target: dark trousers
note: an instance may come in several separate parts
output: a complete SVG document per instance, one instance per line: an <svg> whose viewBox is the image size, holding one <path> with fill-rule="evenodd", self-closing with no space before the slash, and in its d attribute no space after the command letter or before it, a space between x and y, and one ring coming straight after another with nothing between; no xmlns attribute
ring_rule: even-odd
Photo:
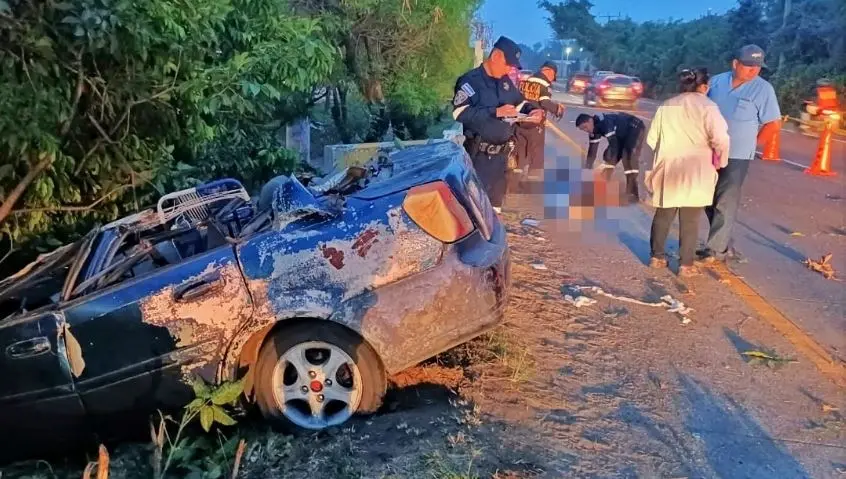
<svg viewBox="0 0 846 479"><path fill-rule="evenodd" d="M689 266L693 265L697 242L699 216L702 211L702 207L683 207L679 208L657 208L652 222L650 243L652 258L665 259L665 243L674 219L678 213L679 218L680 262L681 266Z"/></svg>
<svg viewBox="0 0 846 479"><path fill-rule="evenodd" d="M607 154L604 155L604 174L606 179L610 179L614 168L618 163L622 162L626 180L626 192L635 197L639 197L638 188L638 181L640 157L646 134L646 130L642 123L640 127L634 126L630 129L626 137L619 139L620 145L617 153L617 157L613 157ZM588 168L593 168L593 162L588 162Z"/></svg>
<svg viewBox="0 0 846 479"><path fill-rule="evenodd" d="M541 126L521 126L516 129L517 148L518 156L518 165L525 173L544 169L545 128Z"/></svg>
<svg viewBox="0 0 846 479"><path fill-rule="evenodd" d="M704 209L709 220L710 228L706 248L708 253L721 258L727 253L731 245L731 236L740 202L742 186L749 170L751 160L729 159L726 167L718 170L718 180L716 185L713 204Z"/></svg>
<svg viewBox="0 0 846 479"><path fill-rule="evenodd" d="M477 175L490 199L492 206L497 207L502 207L507 187L506 168L507 170L507 160L505 152L494 155L490 155L481 152L477 152L471 155L472 162Z"/></svg>

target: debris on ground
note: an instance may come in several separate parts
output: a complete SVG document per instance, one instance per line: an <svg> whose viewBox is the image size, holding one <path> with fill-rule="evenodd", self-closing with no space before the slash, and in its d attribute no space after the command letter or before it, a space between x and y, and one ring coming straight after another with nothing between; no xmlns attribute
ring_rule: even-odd
<svg viewBox="0 0 846 479"><path fill-rule="evenodd" d="M619 301L651 307L661 307L666 308L669 312L678 314L682 320L682 324L687 324L691 322L689 315L694 310L670 295L661 296L661 302L647 302L624 296L616 295L605 292L603 289L596 286L579 286L575 285L566 287L576 292L581 292L585 291ZM565 301L570 296L565 294ZM573 300L576 301L583 295Z"/></svg>
<svg viewBox="0 0 846 479"><path fill-rule="evenodd" d="M533 269L541 271L545 271L549 269L543 263L537 262L539 263L532 263L531 266Z"/></svg>
<svg viewBox="0 0 846 479"><path fill-rule="evenodd" d="M568 303L576 307L576 308L580 308L584 306L588 306L596 304L597 300L584 296L580 296L574 297L570 295L565 295L564 300Z"/></svg>
<svg viewBox="0 0 846 479"><path fill-rule="evenodd" d="M838 412L839 408L836 407L825 403L823 403L822 406L822 411L825 413L834 412Z"/></svg>
<svg viewBox="0 0 846 479"><path fill-rule="evenodd" d="M802 237L806 236L802 233L798 231L793 231L795 232L791 232L790 235L792 237Z"/></svg>
<svg viewBox="0 0 846 479"><path fill-rule="evenodd" d="M812 270L821 273L825 279L836 279L835 276L836 272L830 262L833 255L830 253L825 255L818 261L808 258L802 263Z"/></svg>
<svg viewBox="0 0 846 479"><path fill-rule="evenodd" d="M540 223L539 221L531 218L527 218L521 221L521 225L526 226L534 227L535 228L539 227Z"/></svg>
<svg viewBox="0 0 846 479"><path fill-rule="evenodd" d="M773 353L763 352L765 351L752 350L754 351L746 351L741 353L744 357L749 358L750 364L762 364L768 367L772 367L776 365L797 362L797 361L791 358L783 357L777 355Z"/></svg>

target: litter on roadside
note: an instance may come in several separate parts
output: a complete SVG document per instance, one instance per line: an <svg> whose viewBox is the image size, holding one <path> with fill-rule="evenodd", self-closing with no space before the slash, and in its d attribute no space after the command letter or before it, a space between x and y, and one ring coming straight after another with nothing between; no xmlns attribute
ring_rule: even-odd
<svg viewBox="0 0 846 479"><path fill-rule="evenodd" d="M565 295L564 300L568 303L576 307L576 308L580 308L584 306L589 306L597 303L597 300L584 296L580 296L574 297L570 295Z"/></svg>
<svg viewBox="0 0 846 479"><path fill-rule="evenodd" d="M532 263L531 266L533 269L541 271L545 271L549 269L542 263Z"/></svg>
<svg viewBox="0 0 846 479"><path fill-rule="evenodd" d="M618 301L651 307L661 307L667 309L668 312L674 313L680 316L682 320L682 324L689 324L691 321L689 316L693 309L687 306L682 302L674 298L670 295L661 296L661 302L647 302L624 296L616 295L605 292L602 288L595 286L579 286L575 285L566 287L574 292L589 292L598 295L604 296ZM565 299L568 303L576 305L582 298L586 298L585 296L580 296L573 298L569 295L565 295ZM588 298L595 303L592 298ZM571 300L566 299L571 297Z"/></svg>
<svg viewBox="0 0 846 479"><path fill-rule="evenodd" d="M521 225L533 227L537 228L540 224L541 223L537 220L529 218L527 218L521 221Z"/></svg>
<svg viewBox="0 0 846 479"><path fill-rule="evenodd" d="M808 258L802 263L812 270L821 273L825 279L829 279L836 280L835 276L836 272L830 262L832 255L831 253L825 255L818 261Z"/></svg>

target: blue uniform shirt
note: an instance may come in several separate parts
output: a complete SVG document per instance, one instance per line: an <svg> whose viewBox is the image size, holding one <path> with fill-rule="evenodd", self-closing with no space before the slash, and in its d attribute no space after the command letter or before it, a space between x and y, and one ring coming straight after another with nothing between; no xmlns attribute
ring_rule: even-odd
<svg viewBox="0 0 846 479"><path fill-rule="evenodd" d="M729 127L730 145L729 159L737 159L750 160L754 158L758 133L762 125L780 119L781 115L774 89L770 83L759 77L743 84L737 88L732 89L732 72L726 72L712 77L708 97L717 104Z"/></svg>

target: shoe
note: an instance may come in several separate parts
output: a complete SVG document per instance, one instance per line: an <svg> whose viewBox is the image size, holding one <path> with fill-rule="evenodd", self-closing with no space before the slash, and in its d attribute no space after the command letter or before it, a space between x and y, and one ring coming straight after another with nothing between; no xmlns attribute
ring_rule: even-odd
<svg viewBox="0 0 846 479"><path fill-rule="evenodd" d="M696 266L680 266L679 269L678 276L688 278L698 276L702 274Z"/></svg>
<svg viewBox="0 0 846 479"><path fill-rule="evenodd" d="M649 267L653 269L662 269L667 267L669 262L665 259L652 257L649 262Z"/></svg>

